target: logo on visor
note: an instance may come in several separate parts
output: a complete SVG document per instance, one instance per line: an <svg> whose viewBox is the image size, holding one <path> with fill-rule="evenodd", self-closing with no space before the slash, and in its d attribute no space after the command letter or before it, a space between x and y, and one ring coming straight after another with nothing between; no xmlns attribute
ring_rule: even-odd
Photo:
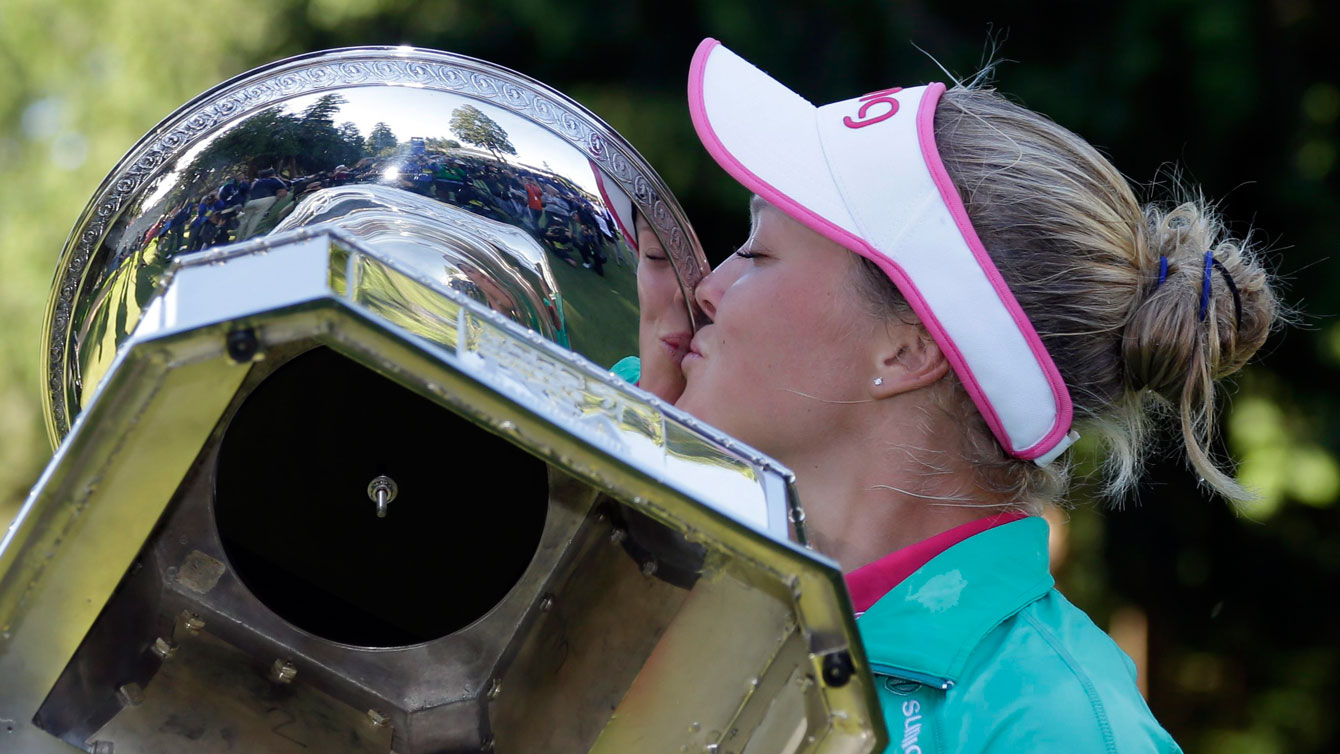
<svg viewBox="0 0 1340 754"><path fill-rule="evenodd" d="M861 128L881 122L895 115L899 108L899 101L892 96L901 91L901 86L874 92L864 95L859 98L862 103L855 119L848 115L843 118L843 124L852 129ZM877 105L887 105L888 109L869 116L869 111Z"/></svg>

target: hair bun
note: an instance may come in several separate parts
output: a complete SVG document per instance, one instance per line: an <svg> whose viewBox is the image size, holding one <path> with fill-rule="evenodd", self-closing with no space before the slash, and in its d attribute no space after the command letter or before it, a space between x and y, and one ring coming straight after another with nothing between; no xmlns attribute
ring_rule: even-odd
<svg viewBox="0 0 1340 754"><path fill-rule="evenodd" d="M1165 210L1152 205L1146 208L1145 254L1151 271L1127 323L1122 344L1128 391L1149 390L1177 409L1191 462L1206 481L1223 490L1246 494L1210 460L1205 449L1212 426L1215 380L1238 371L1264 343L1276 318L1278 306L1269 285L1269 274L1260 266L1248 242L1229 237L1218 215L1200 199ZM1161 259L1166 259L1166 274L1160 282Z"/></svg>

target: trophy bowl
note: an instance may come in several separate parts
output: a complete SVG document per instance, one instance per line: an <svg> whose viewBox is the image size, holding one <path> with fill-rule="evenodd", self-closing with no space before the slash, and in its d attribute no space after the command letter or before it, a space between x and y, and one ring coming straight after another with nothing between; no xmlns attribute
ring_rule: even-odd
<svg viewBox="0 0 1340 754"><path fill-rule="evenodd" d="M688 292L706 270L705 256L682 211L653 170L624 139L580 105L533 79L483 61L436 51L390 47L336 50L300 56L246 73L201 95L167 118L136 144L98 190L71 233L57 269L44 329L44 417L54 447L98 385L176 256L308 224L348 222L403 262L605 367L637 352L636 212L645 217L662 241L681 287ZM451 237L486 237L487 243L452 243Z"/></svg>
<svg viewBox="0 0 1340 754"><path fill-rule="evenodd" d="M0 543L0 752L126 754L319 751L340 754L467 752L872 752L887 738L837 565L807 549L791 472L633 385L610 369L639 352L640 293L651 285L640 249L663 249L655 284L692 328L691 291L707 264L681 209L642 157L590 112L544 85L489 63L437 51L388 47L333 50L285 60L229 80L182 107L131 148L78 220L58 265L44 333L46 421L57 452Z"/></svg>

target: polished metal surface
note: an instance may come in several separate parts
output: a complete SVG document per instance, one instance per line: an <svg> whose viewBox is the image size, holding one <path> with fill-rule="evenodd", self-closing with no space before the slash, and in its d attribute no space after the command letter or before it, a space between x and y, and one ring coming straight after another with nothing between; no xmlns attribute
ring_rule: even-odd
<svg viewBox="0 0 1340 754"><path fill-rule="evenodd" d="M580 105L534 80L486 62L438 51L388 47L335 50L281 61L231 80L188 103L145 136L109 175L71 232L53 283L44 334L44 414L53 446L67 433L131 333L176 255L316 222L343 222L447 284L605 367L637 351L636 255L629 245L634 210L651 221L687 291L706 270L705 258L682 212L654 172L625 141ZM235 182L265 180L270 170L290 187L287 197L237 200ZM490 224L493 231L469 231Z"/></svg>
<svg viewBox="0 0 1340 754"><path fill-rule="evenodd" d="M287 751L338 736L347 751L412 754L440 751L702 751L870 752L885 736L868 672L830 682L822 671L827 658L841 654L862 672L866 664L836 565L788 541L787 513L795 499L788 472L473 298L342 229L319 225L178 259L0 547L0 718L14 724L0 743L38 754L111 743L118 752L205 751L231 743L257 753ZM241 414L287 370L326 349L356 371L328 369L336 392L360 370L455 417L439 434L452 446L430 470L434 476L499 437L524 453L500 458L508 474L489 480L488 494L510 523L494 527L438 525L447 548L425 554L449 565L369 569L360 548L343 545L433 506L411 505L401 471L400 511L373 522L362 482L348 493L357 523L343 528L324 525L341 503L322 493L297 502L293 519L243 543L300 577L346 568L351 577L322 586L350 606L345 618L297 624L284 613L312 598L301 589L263 593L228 540L223 482L238 469L223 460ZM461 599L482 577L506 570L503 557L475 560L475 542L503 543L536 502L509 492L526 462L550 467L540 541L495 605L483 607L462 627L411 641L350 642L331 638L359 614L419 616ZM289 443L280 461L315 490L361 458L324 452L304 461ZM360 388L329 407L339 419L377 391ZM402 418L373 409L350 432ZM314 383L301 381L274 405L294 401ZM249 489L264 490L276 479L258 472ZM237 333L250 333L251 344L238 359ZM183 696L219 701L217 706L183 704ZM261 500L257 513L278 516L272 502ZM352 582L362 572L374 573L369 588ZM469 459L458 473L478 472L481 462ZM469 510L447 507L445 523Z"/></svg>
<svg viewBox="0 0 1340 754"><path fill-rule="evenodd" d="M46 329L48 426L58 451L0 543L0 752L136 754L227 751L429 754L433 752L685 752L868 754L888 741L838 567L804 547L804 522L790 471L610 373L611 364L653 341L692 326L693 311L678 309L706 264L679 207L631 147L581 107L533 80L477 60L410 48L364 48L302 56L246 74L197 98L146 136L115 169L77 224L57 272ZM645 219L671 262L640 263L635 233ZM674 313L671 333L647 328L649 311ZM229 202L233 186L244 176L251 193Z"/></svg>

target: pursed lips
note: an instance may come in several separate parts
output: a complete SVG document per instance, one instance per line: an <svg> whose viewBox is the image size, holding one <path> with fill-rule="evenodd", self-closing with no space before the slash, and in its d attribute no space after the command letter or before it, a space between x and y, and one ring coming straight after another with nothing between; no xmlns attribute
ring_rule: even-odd
<svg viewBox="0 0 1340 754"><path fill-rule="evenodd" d="M661 337L660 339L663 345L667 350L672 361L678 365L689 351L689 344L691 337L691 333L680 333Z"/></svg>
<svg viewBox="0 0 1340 754"><path fill-rule="evenodd" d="M699 342L699 337L701 334L701 329L698 334L695 335L688 345L686 357L703 358L703 355L698 346Z"/></svg>

